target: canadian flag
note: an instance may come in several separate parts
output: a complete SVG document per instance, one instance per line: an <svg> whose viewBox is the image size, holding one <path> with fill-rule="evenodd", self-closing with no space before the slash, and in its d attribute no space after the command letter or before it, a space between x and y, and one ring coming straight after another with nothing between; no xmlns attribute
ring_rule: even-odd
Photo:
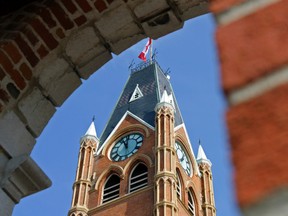
<svg viewBox="0 0 288 216"><path fill-rule="evenodd" d="M139 58L144 61L146 61L146 54L148 53L150 46L152 42L152 40L153 39L149 38L143 50L139 55L138 58Z"/></svg>

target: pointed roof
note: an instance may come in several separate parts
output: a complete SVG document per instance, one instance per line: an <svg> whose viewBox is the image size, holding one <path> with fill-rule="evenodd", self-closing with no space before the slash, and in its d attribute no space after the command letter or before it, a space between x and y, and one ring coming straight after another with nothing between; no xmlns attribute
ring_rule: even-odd
<svg viewBox="0 0 288 216"><path fill-rule="evenodd" d="M166 90L166 88L163 92L160 102L156 105L155 111L162 106L170 106L174 111L175 109L175 107L172 92L169 96L168 94Z"/></svg>
<svg viewBox="0 0 288 216"><path fill-rule="evenodd" d="M160 103L164 102L168 103L172 102L170 101L171 97L169 97L170 95L168 97L168 94L166 90L164 90L161 98Z"/></svg>
<svg viewBox="0 0 288 216"><path fill-rule="evenodd" d="M197 162L200 163L207 163L211 166L212 164L210 160L206 158L208 157L206 155L204 151L204 150L201 145L199 145L197 157Z"/></svg>
<svg viewBox="0 0 288 216"><path fill-rule="evenodd" d="M165 90L166 94L172 98L174 102L175 112L175 127L181 125L183 122L181 114L177 104L173 90L169 80L165 75L160 67L156 61L150 62L139 69L131 72L130 76L127 82L112 114L100 138L99 149L101 147L122 117L128 111L144 121L145 122L155 128L155 112L154 110L156 106L161 100L162 96ZM135 87L138 84L139 91L144 95L136 100L130 101L131 97L135 91Z"/></svg>
<svg viewBox="0 0 288 216"><path fill-rule="evenodd" d="M92 136L96 138L97 139L98 139L95 126L94 121L94 119L93 119L89 127L84 136L84 137L88 136Z"/></svg>

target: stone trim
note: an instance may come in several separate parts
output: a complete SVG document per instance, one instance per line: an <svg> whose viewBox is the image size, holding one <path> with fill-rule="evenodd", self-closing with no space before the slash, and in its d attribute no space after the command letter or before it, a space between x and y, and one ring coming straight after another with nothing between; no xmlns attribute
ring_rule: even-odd
<svg viewBox="0 0 288 216"><path fill-rule="evenodd" d="M288 204L287 206L288 198L288 188L282 188L271 194L267 197L260 201L248 207L243 209L242 212L244 216L271 216L269 215L278 216L282 216L287 215L288 209Z"/></svg>
<svg viewBox="0 0 288 216"><path fill-rule="evenodd" d="M235 21L253 13L254 13L262 8L280 1L281 0L256 0L250 1L248 0L243 3L236 6L230 8L230 9L223 12L217 15L216 14L216 19L219 25L226 25L231 23Z"/></svg>
<svg viewBox="0 0 288 216"><path fill-rule="evenodd" d="M261 95L278 86L283 84L288 83L288 66L267 75L251 83L231 92L228 96L228 100L231 105L236 105L244 102Z"/></svg>

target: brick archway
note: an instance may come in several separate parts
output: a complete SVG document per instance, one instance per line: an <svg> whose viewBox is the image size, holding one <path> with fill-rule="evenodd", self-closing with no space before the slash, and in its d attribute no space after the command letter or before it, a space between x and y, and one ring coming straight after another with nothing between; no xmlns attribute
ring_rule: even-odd
<svg viewBox="0 0 288 216"><path fill-rule="evenodd" d="M51 184L47 177L29 156L35 144L35 139L39 136L53 114L81 83L81 79L88 79L90 75L112 58L111 53L118 54L145 37L151 37L155 39L181 28L186 20L208 12L208 1L204 0L192 1L161 0L157 1L131 0L75 0L71 1L63 0L32 1L28 0L18 4L12 1L10 7L0 11L0 26L1 30L0 45L0 141L0 153L1 161L0 172L1 188L0 195L1 199L7 199L7 205L12 207L23 197L47 187ZM30 176L26 179L22 177L20 183L15 181L19 175ZM12 186L16 184L19 188Z"/></svg>

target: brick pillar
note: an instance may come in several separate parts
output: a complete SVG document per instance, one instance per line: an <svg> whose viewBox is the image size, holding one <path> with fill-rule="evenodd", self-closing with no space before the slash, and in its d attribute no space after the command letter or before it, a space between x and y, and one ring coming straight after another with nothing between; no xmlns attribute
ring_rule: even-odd
<svg viewBox="0 0 288 216"><path fill-rule="evenodd" d="M91 178L92 174L93 156L95 152L96 147L98 143L98 140L92 136L84 136L81 141L81 145L78 158L78 163L75 182L73 186L73 194L71 208L68 214L70 216L87 216L88 208L88 201L89 191L91 187Z"/></svg>
<svg viewBox="0 0 288 216"><path fill-rule="evenodd" d="M174 110L170 104L162 103L157 105L156 112L156 139L155 154L156 158L155 175L155 203L154 216L178 216L178 209L176 205L177 200L176 189L176 155L174 145L175 141L174 136Z"/></svg>
<svg viewBox="0 0 288 216"><path fill-rule="evenodd" d="M287 170L288 164L287 156L288 152L288 107L287 103L288 87L288 23L287 18L288 2L284 0L212 0L210 8L215 15L218 25L216 36L221 67L223 87L230 105L227 115L227 121L229 132L232 152L232 158L235 168L235 183L238 201L244 215L262 216L271 215L276 216L288 211L287 199L288 195L288 174Z"/></svg>
<svg viewBox="0 0 288 216"><path fill-rule="evenodd" d="M216 216L216 210L215 206L214 193L212 176L211 163L207 161L203 162L200 162L199 165L199 169L201 173L201 182L202 186L203 202L202 207L204 216Z"/></svg>

